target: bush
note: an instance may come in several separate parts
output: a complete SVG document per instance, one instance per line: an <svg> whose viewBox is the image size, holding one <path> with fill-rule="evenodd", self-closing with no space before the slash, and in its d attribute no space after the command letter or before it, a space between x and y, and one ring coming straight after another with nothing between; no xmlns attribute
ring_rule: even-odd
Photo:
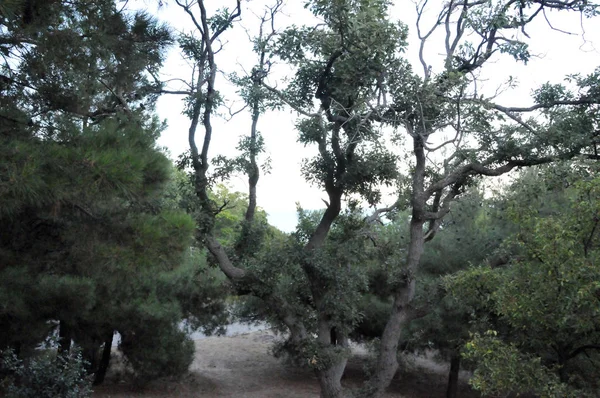
<svg viewBox="0 0 600 398"><path fill-rule="evenodd" d="M73 349L71 354L56 356L54 352L50 351L41 352L40 354L25 361L19 359L11 349L2 353L1 369L9 375L3 382L6 398L81 398L90 397L92 392L92 381L87 375L85 369L86 364L79 350Z"/></svg>
<svg viewBox="0 0 600 398"><path fill-rule="evenodd" d="M120 348L127 360L132 366L137 381L143 383L158 377L169 376L180 376L186 373L193 360L195 349L193 341L175 325L168 327L161 325L163 327L151 328L122 333L123 338Z"/></svg>

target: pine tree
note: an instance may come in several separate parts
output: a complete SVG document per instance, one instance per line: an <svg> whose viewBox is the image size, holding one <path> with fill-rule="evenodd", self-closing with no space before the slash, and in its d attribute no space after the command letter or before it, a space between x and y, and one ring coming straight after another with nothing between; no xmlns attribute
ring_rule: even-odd
<svg viewBox="0 0 600 398"><path fill-rule="evenodd" d="M198 289L219 283L206 268L189 266L195 225L188 215L165 204L162 196L172 173L171 163L155 143L163 126L152 113L158 88L150 76L161 66L165 48L172 41L169 30L144 13L133 13L121 9L111 0L85 2L28 1L0 11L0 51L4 56L0 65L0 217L0 295L3 304L0 310L0 348L10 346L23 352L34 347L59 324L60 351L68 351L72 340L81 346L94 372L100 382L107 367L114 330L122 333L125 352L142 376L188 369L193 347L177 326L187 311L180 301L206 299L207 312L217 313L223 308L215 288L213 298ZM128 342L127 336L151 331L155 338ZM199 282L191 292L184 292L187 279ZM146 356L148 351L160 352L159 357ZM148 369L147 362L152 360L154 367ZM104 344L103 358L98 354ZM155 345L164 343L164 351Z"/></svg>

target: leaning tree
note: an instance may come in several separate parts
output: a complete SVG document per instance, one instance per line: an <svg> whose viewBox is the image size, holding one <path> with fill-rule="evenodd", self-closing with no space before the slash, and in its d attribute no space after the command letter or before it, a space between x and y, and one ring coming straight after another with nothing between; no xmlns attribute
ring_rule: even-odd
<svg viewBox="0 0 600 398"><path fill-rule="evenodd" d="M424 27L427 1L417 4L416 34L420 42L419 58L423 71L414 71L405 57L408 28L390 16L391 2L380 0L307 1L316 22L309 26L292 26L278 31L274 21L281 3L267 9L252 45L258 56L256 65L240 82L254 121L245 144L246 161L236 163L248 174L250 203L237 250L222 246L211 231L221 206L207 195L217 174L211 172L209 152L213 133L213 119L222 99L217 87L217 60L225 32L239 20L242 10L241 0L211 15L204 1L175 0L193 23L194 33L180 36L181 50L195 67L185 90L162 90L187 95L186 112L191 121L188 133L190 150L181 160L192 169L194 187L203 209L198 236L240 294L250 294L268 303L271 317L290 333L286 347L295 357L315 369L324 398L346 396L340 381L349 355L348 336L360 318L357 293L366 289L359 240L378 241L370 223L386 212L404 208L410 212L410 238L404 254L390 252L388 274L392 304L379 344L376 364L372 376L362 391L367 396L380 397L398 369L397 354L401 334L416 315L412 305L424 244L433 239L454 200L479 177L504 175L514 169L566 159L596 156L599 70L588 76L571 76L570 85L547 84L536 90L531 107L516 107L499 104L496 98L478 90L478 74L501 56L524 62L531 57L527 44L529 25L552 11L581 13L584 17L595 17L597 6L587 1L450 1L441 5L430 26ZM243 253L238 248L252 243L253 214L259 170L256 159L260 147L256 127L259 116L278 101L298 112L298 141L316 147L319 153L301 169L305 177L327 193L326 207L317 221L303 213L298 230L287 244L268 247L268 256L253 250ZM381 206L383 185L398 184L399 196L392 206L377 209L366 218L360 205ZM439 70L427 62L425 47L438 44L444 57ZM290 66L294 73L277 82L270 67L278 62ZM218 172L231 169L219 162ZM390 143L403 142L396 150Z"/></svg>

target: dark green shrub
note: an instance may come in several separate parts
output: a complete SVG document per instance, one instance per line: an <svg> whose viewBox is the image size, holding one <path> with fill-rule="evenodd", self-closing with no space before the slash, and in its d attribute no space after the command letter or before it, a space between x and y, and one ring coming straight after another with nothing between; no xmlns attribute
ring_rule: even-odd
<svg viewBox="0 0 600 398"><path fill-rule="evenodd" d="M143 329L122 333L123 337L120 348L127 360L131 365L135 373L135 377L138 382L146 382L158 377L171 376L180 376L186 373L193 360L195 349L193 341L175 325L168 327L161 325L161 327L153 328L147 327Z"/></svg>
<svg viewBox="0 0 600 398"><path fill-rule="evenodd" d="M19 359L12 350L3 352L1 366L3 373L9 374L2 382L6 398L81 398L90 397L92 392L91 388L92 383L85 370L86 363L83 359L80 350L73 349L70 354L56 356L55 352L49 351L42 352L38 355L25 360Z"/></svg>

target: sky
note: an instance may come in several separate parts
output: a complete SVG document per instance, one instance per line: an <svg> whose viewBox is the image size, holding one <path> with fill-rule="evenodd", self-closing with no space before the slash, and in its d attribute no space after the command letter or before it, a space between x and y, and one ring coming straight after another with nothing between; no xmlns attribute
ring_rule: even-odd
<svg viewBox="0 0 600 398"><path fill-rule="evenodd" d="M532 104L531 91L547 81L558 83L568 74L591 72L600 65L600 24L598 19L581 21L577 14L547 13L548 22L556 29L571 32L570 34L551 29L542 16L525 31L532 37L528 42L534 56L526 65L516 62L509 56L500 57L486 66L478 89L486 93L492 93L511 76L518 83L518 87L501 94L496 101L502 105L523 106ZM306 148L297 142L294 126L297 115L289 110L265 113L259 121L258 128L265 140L266 152L263 158L270 158L271 172L261 176L258 186L258 204L269 214L269 222L284 231L292 231L296 224L296 207L298 203L305 209L323 209L326 193L308 184L301 175L300 169L304 159L315 154L315 148ZM264 5L273 3L265 0L243 1L242 22L224 35L223 49L216 56L217 65L224 74L235 71L242 73L251 69L256 60L248 40L248 32L255 32L258 25L258 15L263 13ZM188 119L182 115L183 105L182 98L166 94L158 100L157 109L159 116L167 121L168 126L158 141L159 145L166 147L174 159L188 148L187 139ZM235 156L237 143L240 135L249 133L251 116L246 110L230 119L227 109L222 109L223 117L215 117L211 156L218 155ZM419 41L416 36L415 22L416 18L415 6L410 0L395 1L390 14L409 26L409 46L405 54L417 72L422 74L422 67L418 58ZM172 1L158 9L145 5L152 12L179 31L190 32L193 28L186 14ZM277 22L279 28L292 24L309 24L314 21L300 0L288 0ZM190 74L188 65L182 60L177 48L171 48L163 72L164 79L187 78ZM443 36L435 34L425 48L425 58L435 72L442 69ZM235 90L221 75L217 84L234 112L242 106L236 98ZM423 18L423 29L429 29L427 24L439 9L440 1L430 0L430 6ZM243 176L232 178L228 184L232 189L246 192L248 185ZM234 1L214 1L220 6L233 5ZM284 78L289 71L281 69L275 77ZM170 87L180 88L175 81ZM394 200L390 196L388 205Z"/></svg>

